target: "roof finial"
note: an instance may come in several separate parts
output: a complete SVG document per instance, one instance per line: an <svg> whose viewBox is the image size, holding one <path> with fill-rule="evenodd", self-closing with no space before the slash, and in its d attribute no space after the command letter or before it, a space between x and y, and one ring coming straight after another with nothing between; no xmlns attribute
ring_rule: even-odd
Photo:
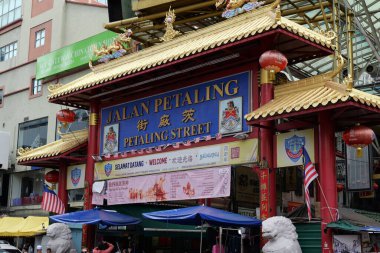
<svg viewBox="0 0 380 253"><path fill-rule="evenodd" d="M280 7L281 0L276 0L272 5L272 9L276 9L279 5Z"/></svg>
<svg viewBox="0 0 380 253"><path fill-rule="evenodd" d="M341 72L345 64L345 63L344 59L340 53L336 52L338 54L337 57L337 66L335 70L333 70L330 76L332 78L333 78Z"/></svg>
<svg viewBox="0 0 380 253"><path fill-rule="evenodd" d="M166 13L166 17L164 22L166 26L166 31L164 35L159 39L162 41L169 41L171 40L180 33L180 32L174 29L173 24L174 23L176 18L175 11L173 10L171 10L171 5L169 9L170 10Z"/></svg>

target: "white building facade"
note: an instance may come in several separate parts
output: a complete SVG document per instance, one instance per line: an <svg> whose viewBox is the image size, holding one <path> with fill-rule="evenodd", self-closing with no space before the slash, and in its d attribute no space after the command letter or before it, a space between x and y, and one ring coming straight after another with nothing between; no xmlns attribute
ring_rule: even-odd
<svg viewBox="0 0 380 253"><path fill-rule="evenodd" d="M47 87L51 83L66 83L85 74L88 68L69 69L64 73L60 73L38 80L36 76L36 67L38 58L104 31L103 24L108 21L108 14L106 1L84 0L71 1L53 0L0 0L0 144L1 165L0 174L0 200L1 212L12 216L49 215L40 208L45 173L49 168L43 168L17 165L17 149L22 148L35 148L54 141L57 137L56 130L56 112L62 108L57 105L48 103L46 97L48 93Z"/></svg>

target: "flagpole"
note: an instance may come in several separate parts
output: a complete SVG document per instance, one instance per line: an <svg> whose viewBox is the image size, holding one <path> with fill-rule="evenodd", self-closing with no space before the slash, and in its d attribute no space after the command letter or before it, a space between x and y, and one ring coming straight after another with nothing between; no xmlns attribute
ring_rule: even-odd
<svg viewBox="0 0 380 253"><path fill-rule="evenodd" d="M322 188L318 177L316 179L318 183L320 189L325 202L327 207L332 221L336 221L335 220L333 217L331 210L327 201L327 199Z"/></svg>
<svg viewBox="0 0 380 253"><path fill-rule="evenodd" d="M304 177L305 199L306 197L306 193L308 196L308 204L309 202L308 210L309 222L310 220L310 215L309 210L311 213L310 200L310 196L308 192L308 189L309 185L307 185L307 189L305 183L306 178L305 163L305 152L309 163L312 163L310 159L304 146L302 147L303 151L302 156L303 162L302 166L304 171ZM318 173L316 171L314 166L313 168L317 176L313 179L316 179L321 191L323 197L327 207L332 221L336 220L334 219L330 208L328 204L327 199L322 188L318 177L319 177Z"/></svg>

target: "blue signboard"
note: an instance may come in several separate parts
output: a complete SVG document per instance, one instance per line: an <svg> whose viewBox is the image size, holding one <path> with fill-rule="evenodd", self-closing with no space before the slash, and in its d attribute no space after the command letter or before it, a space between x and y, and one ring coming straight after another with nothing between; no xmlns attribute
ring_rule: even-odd
<svg viewBox="0 0 380 253"><path fill-rule="evenodd" d="M172 91L101 109L101 154L123 152L179 142L183 142L210 135L214 136L219 133L223 135L250 130L244 119L244 115L249 112L250 90L250 72L241 73Z"/></svg>

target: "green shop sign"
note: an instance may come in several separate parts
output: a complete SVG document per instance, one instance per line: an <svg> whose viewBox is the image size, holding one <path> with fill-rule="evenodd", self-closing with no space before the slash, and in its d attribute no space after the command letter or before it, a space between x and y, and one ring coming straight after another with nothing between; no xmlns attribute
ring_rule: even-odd
<svg viewBox="0 0 380 253"><path fill-rule="evenodd" d="M93 52L94 48L100 48L103 44L110 45L118 34L110 31L106 31L101 33L78 42L62 48L52 52L37 59L36 75L36 79L41 79L79 67L87 65L90 60L94 57Z"/></svg>

